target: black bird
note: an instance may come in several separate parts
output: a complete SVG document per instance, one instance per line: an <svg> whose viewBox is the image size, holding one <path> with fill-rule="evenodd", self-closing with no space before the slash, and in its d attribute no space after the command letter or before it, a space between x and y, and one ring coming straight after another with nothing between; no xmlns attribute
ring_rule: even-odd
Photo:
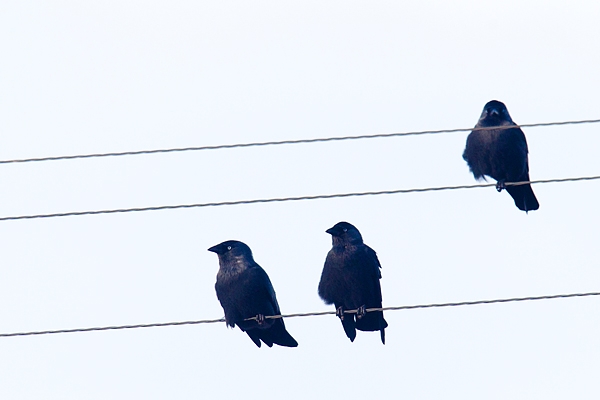
<svg viewBox="0 0 600 400"><path fill-rule="evenodd" d="M463 159L467 162L471 171L476 179L485 179L485 175L490 176L498 182L496 187L499 192L505 188L515 201L515 205L521 210L528 212L539 208L539 204L534 194L530 184L519 185L515 186L511 185L506 186L504 182L512 182L529 181L528 150L526 139L524 133L512 120L505 105L501 102L493 100L486 104L475 128L482 128L500 126L516 126L512 128L486 129L472 131L468 137L463 155Z"/></svg>
<svg viewBox="0 0 600 400"><path fill-rule="evenodd" d="M289 347L295 347L299 344L286 330L282 318L272 319L265 319L265 316L281 314L274 289L267 274L254 260L250 248L242 242L230 240L207 249L218 255L220 265L215 286L217 296L225 312L226 324L232 327L236 325L249 336L257 346L261 348L261 341L271 348L273 344ZM244 321L248 319L257 316L257 320Z"/></svg>
<svg viewBox="0 0 600 400"><path fill-rule="evenodd" d="M388 325L383 316L383 311L365 312L369 308L382 308L382 297L380 284L381 274L381 267L375 251L363 243L362 237L357 228L346 222L340 222L325 232L332 235L333 248L327 254L318 289L319 296L328 304L334 304L336 308L336 314L340 319L347 336L353 342L356 336L356 329L363 331L380 331L381 341L385 345L385 329ZM358 309L358 314L345 314L344 310L354 310Z"/></svg>

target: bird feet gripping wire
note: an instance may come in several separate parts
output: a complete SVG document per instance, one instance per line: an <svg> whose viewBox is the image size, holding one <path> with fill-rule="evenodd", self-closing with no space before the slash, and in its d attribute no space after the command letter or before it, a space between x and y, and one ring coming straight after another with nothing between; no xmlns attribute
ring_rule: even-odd
<svg viewBox="0 0 600 400"><path fill-rule="evenodd" d="M496 190L499 192L500 192L505 189L506 189L505 180L501 180L497 182L496 186Z"/></svg>
<svg viewBox="0 0 600 400"><path fill-rule="evenodd" d="M262 314L258 314L256 317L257 322L259 326L260 326L264 325L265 321L265 316Z"/></svg>
<svg viewBox="0 0 600 400"><path fill-rule="evenodd" d="M364 304L357 309L356 319L360 319L366 315L366 309Z"/></svg>
<svg viewBox="0 0 600 400"><path fill-rule="evenodd" d="M341 306L336 309L336 315L342 322L344 319L344 310L343 306Z"/></svg>

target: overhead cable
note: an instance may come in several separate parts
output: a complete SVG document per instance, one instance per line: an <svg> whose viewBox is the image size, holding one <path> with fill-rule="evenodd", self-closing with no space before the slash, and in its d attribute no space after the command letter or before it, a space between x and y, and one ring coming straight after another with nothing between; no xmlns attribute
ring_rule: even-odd
<svg viewBox="0 0 600 400"><path fill-rule="evenodd" d="M269 146L302 144L365 139L384 138L448 133L465 132L494 129L508 129L518 127L523 128L600 123L600 119L590 119L588 120L578 120L543 123L537 123L517 125L507 125L492 127L447 129L374 134L350 136L287 140L228 144L191 147L174 148L117 152L97 153L29 158L0 160L0 164L39 162L80 159L155 154L196 151Z"/></svg>
<svg viewBox="0 0 600 400"><path fill-rule="evenodd" d="M464 185L419 188L376 191L343 193L306 196L256 199L231 201L157 206L130 208L81 211L74 211L61 213L39 214L12 216L0 217L0 221L52 218L91 215L124 213L154 211L193 208L199 208L225 206L296 201L354 197L386 195L406 193L427 192L464 189L470 189L497 186L493 183ZM600 176L586 176L582 177L563 178L514 182L506 182L504 186L515 186L529 184L537 184L569 182L599 180Z"/></svg>
<svg viewBox="0 0 600 400"><path fill-rule="evenodd" d="M440 303L400 306L376 308L367 308L365 312L384 311L393 311L417 309L435 308L456 307L478 305L503 303L533 301L583 297L599 296L600 292L589 292L587 293L578 293L522 297L472 301L445 303ZM157 327L208 324L225 322L224 318L210 319L191 321L171 322L129 325L83 328L37 331L6 333L0 333L0 337L32 336L41 335L69 333L76 333L97 331L120 330ZM267 319L306 317L329 315L335 315L337 311L323 311L321 312L297 313L280 315L264 316ZM345 310L344 313L349 314L356 314L359 310ZM253 317L246 320L256 320L258 317Z"/></svg>

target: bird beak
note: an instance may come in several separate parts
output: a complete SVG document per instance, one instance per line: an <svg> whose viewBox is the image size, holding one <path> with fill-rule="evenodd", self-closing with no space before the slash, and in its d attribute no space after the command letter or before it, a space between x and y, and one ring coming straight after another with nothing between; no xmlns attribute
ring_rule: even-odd
<svg viewBox="0 0 600 400"><path fill-rule="evenodd" d="M215 246L214 246L208 249L208 251L213 252L218 254L218 248L219 246L217 245Z"/></svg>
<svg viewBox="0 0 600 400"><path fill-rule="evenodd" d="M325 232L333 236L334 234L334 229L332 228L330 228L325 231Z"/></svg>
<svg viewBox="0 0 600 400"><path fill-rule="evenodd" d="M499 115L499 111L495 109L491 109L489 113L492 116L497 116Z"/></svg>

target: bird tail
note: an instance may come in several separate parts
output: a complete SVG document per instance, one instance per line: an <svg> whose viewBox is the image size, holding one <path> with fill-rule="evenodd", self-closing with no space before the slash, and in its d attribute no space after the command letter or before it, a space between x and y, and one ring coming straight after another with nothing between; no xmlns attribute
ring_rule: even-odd
<svg viewBox="0 0 600 400"><path fill-rule="evenodd" d="M253 330L247 330L246 332L247 334L254 343L260 348L261 346L260 334L255 329ZM269 347L270 347L273 345L271 344Z"/></svg>
<svg viewBox="0 0 600 400"><path fill-rule="evenodd" d="M343 320L341 320L344 330L347 336L351 341L352 342L355 340L356 336L356 323L354 317L354 315L350 314L346 314Z"/></svg>
<svg viewBox="0 0 600 400"><path fill-rule="evenodd" d="M380 331L382 343L385 344L385 334L384 330L388 325L383 316L383 312L379 311L367 312L363 317L356 320L356 329L363 331Z"/></svg>
<svg viewBox="0 0 600 400"><path fill-rule="evenodd" d="M529 211L536 210L539 208L539 204L534 194L530 184L520 185L515 186L511 185L505 188L514 200L515 204L520 210L528 212Z"/></svg>
<svg viewBox="0 0 600 400"><path fill-rule="evenodd" d="M356 324L356 329L363 331L377 331L386 328L388 325L383 316L383 312L379 311L367 312L362 318L357 319Z"/></svg>
<svg viewBox="0 0 600 400"><path fill-rule="evenodd" d="M292 337L286 329L282 319L277 319L273 325L268 329L260 330L260 338L270 347L274 344L287 347L297 347L298 345L297 341Z"/></svg>

